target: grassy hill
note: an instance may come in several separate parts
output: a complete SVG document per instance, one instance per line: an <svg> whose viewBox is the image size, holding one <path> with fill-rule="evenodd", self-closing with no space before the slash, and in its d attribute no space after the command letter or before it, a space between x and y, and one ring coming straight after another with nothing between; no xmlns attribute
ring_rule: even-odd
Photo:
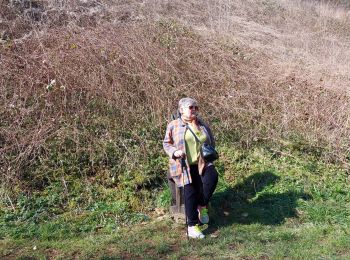
<svg viewBox="0 0 350 260"><path fill-rule="evenodd" d="M222 258L295 258L314 257L345 258L349 256L348 237L349 211L348 207L349 105L348 95L349 71L349 4L345 1L240 0L236 1L55 1L4 1L0 2L0 174L0 231L1 255L11 258L16 256L85 257L179 257L186 256L210 258L215 251ZM213 226L207 233L214 236L202 242L187 243L184 239L181 226L175 226L168 220L153 223L155 208L168 207L169 193L166 184L167 159L161 145L166 123L182 96L192 96L199 101L201 114L211 124L218 141L221 158L217 165L221 176L221 182L213 201ZM130 248L127 243L133 243L136 247Z"/></svg>
<svg viewBox="0 0 350 260"><path fill-rule="evenodd" d="M117 212L116 204L105 206L101 203L96 207L78 217L73 212L58 216L53 219L35 224L30 222L26 227L8 226L11 231L11 236L0 240L2 258L55 258L134 259L228 259L316 259L320 258L333 259L348 259L350 253L349 242L349 196L348 173L339 167L321 162L312 155L305 155L295 152L288 153L259 148L244 150L225 145L221 147L222 157L217 166L220 174L220 181L211 203L210 212L211 222L209 228L205 232L206 238L199 241L187 241L184 225L175 223L166 212L158 210L147 214L148 218L144 218L140 215L128 215L121 211ZM115 222L127 216L128 222L126 226L111 227L112 223L107 221L109 216L113 217ZM159 198L166 198L166 191Z"/></svg>

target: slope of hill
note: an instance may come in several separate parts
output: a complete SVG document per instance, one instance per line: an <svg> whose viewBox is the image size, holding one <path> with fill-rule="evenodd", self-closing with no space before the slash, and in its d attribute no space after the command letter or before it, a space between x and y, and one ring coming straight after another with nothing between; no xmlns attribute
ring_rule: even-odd
<svg viewBox="0 0 350 260"><path fill-rule="evenodd" d="M350 80L349 5L347 1L265 0L190 1L132 0L128 1L86 0L61 1L1 0L0 5L0 116L1 230L6 238L23 238L62 239L67 232L72 237L97 231L110 232L121 227L147 219L147 214L158 205L166 205L168 193L164 190L167 162L161 146L165 125L179 98L189 95L199 100L203 117L211 123L220 145L222 161L217 165L225 174L224 189L240 192L239 183L258 172L253 169L245 172L245 167L251 163L262 171L275 169L282 181L272 193L279 193L288 183L288 178L299 184L305 181L304 173L315 181L314 186L302 185L296 189L291 187L284 198L288 201L307 190L316 201L306 202L308 218L299 225L319 223L310 205L326 200L330 206L319 210L323 212L334 209L331 200L347 202L346 189L341 183L346 183L350 140L348 87ZM347 225L347 210L336 209L323 223L335 221L335 226L327 226L332 237ZM294 171L288 168L284 180L278 164L289 158L297 158L292 167L306 168L293 177ZM328 184L327 170L339 177L331 188ZM263 156L249 157L246 152L262 149ZM262 165L270 158L281 157L265 169ZM305 202L296 203L294 209L301 210ZM243 168L228 168L234 161ZM249 209L246 200L237 200ZM324 199L318 190L330 195ZM304 156L313 162L303 161L298 164ZM235 152L246 154L236 158ZM261 194L268 196L269 188ZM291 214L291 222L298 216ZM233 225L238 224L234 216Z"/></svg>

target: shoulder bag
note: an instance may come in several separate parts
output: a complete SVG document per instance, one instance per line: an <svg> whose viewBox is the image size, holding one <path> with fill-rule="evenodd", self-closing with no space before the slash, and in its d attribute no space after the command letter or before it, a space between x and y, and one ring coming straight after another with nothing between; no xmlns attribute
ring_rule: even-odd
<svg viewBox="0 0 350 260"><path fill-rule="evenodd" d="M213 146L209 144L205 143L202 144L198 138L192 130L187 124L186 127L193 135L198 143L201 144L200 149L200 152L205 162L210 163L208 162L212 162L218 159L219 157L217 152Z"/></svg>

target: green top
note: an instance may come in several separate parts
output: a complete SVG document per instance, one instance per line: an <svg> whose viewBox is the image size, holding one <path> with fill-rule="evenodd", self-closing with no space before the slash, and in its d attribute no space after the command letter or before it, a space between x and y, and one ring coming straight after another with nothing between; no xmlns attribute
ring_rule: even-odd
<svg viewBox="0 0 350 260"><path fill-rule="evenodd" d="M190 130L186 130L185 135L185 142L186 154L189 165L197 164L199 155L201 143L203 144L206 140L206 134L201 130L196 130L191 127L191 130L195 133L197 137L200 141L200 143L198 143L193 135Z"/></svg>

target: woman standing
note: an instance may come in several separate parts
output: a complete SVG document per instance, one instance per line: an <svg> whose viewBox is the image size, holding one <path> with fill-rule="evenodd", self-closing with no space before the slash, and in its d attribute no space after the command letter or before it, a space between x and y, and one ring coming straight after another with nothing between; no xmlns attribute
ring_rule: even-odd
<svg viewBox="0 0 350 260"><path fill-rule="evenodd" d="M164 149L170 158L169 161L170 175L174 180L178 187L184 187L185 205L185 209L188 220L188 236L194 238L205 238L199 227L200 223L205 224L209 223L209 219L207 206L212 195L216 187L218 180L218 174L212 162L205 162L200 152L201 143L207 143L215 147L214 139L210 129L203 121L198 118L198 106L197 101L191 98L182 98L179 102L179 109L181 117L172 121L168 124L163 144ZM182 174L181 160L185 158L188 175Z"/></svg>

